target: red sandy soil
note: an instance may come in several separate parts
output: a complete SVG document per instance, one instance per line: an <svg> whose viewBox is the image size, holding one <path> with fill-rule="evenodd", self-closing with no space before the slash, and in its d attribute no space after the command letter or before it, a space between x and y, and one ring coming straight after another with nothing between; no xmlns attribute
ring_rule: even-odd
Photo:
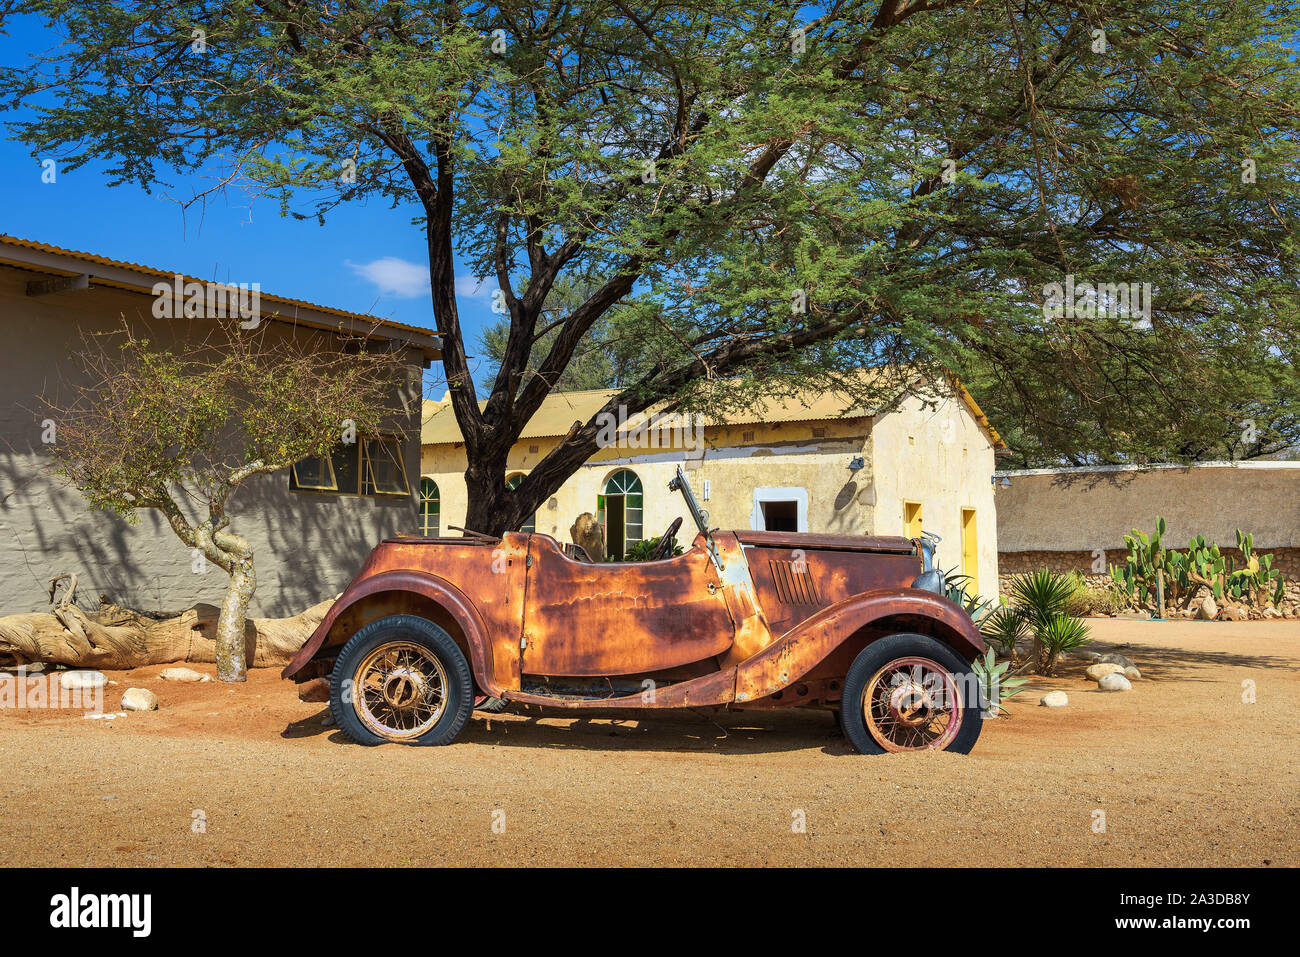
<svg viewBox="0 0 1300 957"><path fill-rule="evenodd" d="M826 712L682 712L576 719L558 712L478 715L449 748L358 747L323 722L325 705L302 703L273 669L254 672L245 686L173 683L156 678L161 666L111 673L105 707L115 709L127 687L148 687L160 697L160 711L94 721L72 711L0 709L0 864L9 865L686 865L1173 865L1294 866L1300 862L1300 748L1300 622L1198 623L1101 619L1092 622L1097 651L1116 649L1136 660L1144 675L1129 693L1101 693L1081 675L1084 662L1069 662L1058 679L1037 679L1011 703L1011 716L989 721L971 756L937 753L864 757L851 751ZM1042 692L1066 689L1069 708L1036 707ZM1243 682L1253 682L1255 703L1243 703ZM1105 811L1105 833L1094 833L1095 811ZM806 822L806 833L791 830L798 811ZM200 810L207 830L191 828Z"/></svg>

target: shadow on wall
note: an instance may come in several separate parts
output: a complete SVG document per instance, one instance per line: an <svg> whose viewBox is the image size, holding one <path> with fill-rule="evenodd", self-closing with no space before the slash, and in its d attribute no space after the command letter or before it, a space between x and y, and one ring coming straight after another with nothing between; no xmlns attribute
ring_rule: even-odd
<svg viewBox="0 0 1300 957"><path fill-rule="evenodd" d="M200 601L218 604L228 581L224 571L208 562L203 573L196 573L191 552L156 510L140 512L134 525L108 512L90 510L86 499L47 470L48 456L28 449L3 448L0 457L0 615L47 610L48 579L64 571L78 575L79 604L93 608L102 593L118 603L148 611L178 611ZM292 615L343 590L375 544L394 533L417 531L414 497L369 498L291 493L281 473L249 482L235 493L230 508L232 530L253 543L258 586L250 612L256 616L278 617Z"/></svg>

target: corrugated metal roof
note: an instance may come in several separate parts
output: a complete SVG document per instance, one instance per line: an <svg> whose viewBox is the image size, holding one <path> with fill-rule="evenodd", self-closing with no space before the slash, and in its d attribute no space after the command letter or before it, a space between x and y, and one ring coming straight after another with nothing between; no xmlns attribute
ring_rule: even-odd
<svg viewBox="0 0 1300 957"><path fill-rule="evenodd" d="M866 407L848 395L837 392L808 390L792 397L767 399L758 409L738 411L721 420L700 417L705 426L760 424L779 422L818 421L873 416L877 410ZM549 394L520 435L520 440L567 435L575 422L584 424L621 390L590 390ZM421 444L444 444L464 441L448 397L437 401L425 400ZM967 392L953 377L957 395L965 402L997 448L1007 448ZM644 415L628 417L634 426ZM864 375L874 374L869 370L863 370Z"/></svg>
<svg viewBox="0 0 1300 957"><path fill-rule="evenodd" d="M12 246L64 257L80 262L128 270L156 279L170 280L179 274L174 271L166 271L136 263L116 260L95 254L70 249L0 233L0 246ZM351 312L300 300L260 292L262 300L309 309L319 313L371 324L383 329L395 330L425 336L436 337L436 333L432 330L385 319L371 315ZM180 274L184 282L207 282L196 277ZM5 260L0 252L0 262Z"/></svg>

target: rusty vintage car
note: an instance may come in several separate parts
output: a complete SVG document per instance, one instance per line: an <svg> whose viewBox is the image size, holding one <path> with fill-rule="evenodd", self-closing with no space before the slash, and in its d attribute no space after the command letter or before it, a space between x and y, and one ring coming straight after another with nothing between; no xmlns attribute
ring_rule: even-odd
<svg viewBox="0 0 1300 957"><path fill-rule="evenodd" d="M969 614L945 595L944 577L933 565L933 535L917 539L711 529L680 468L668 489L682 492L699 531L688 551L671 555L680 519L663 535L651 561L594 563L579 549L542 534L387 539L378 546L282 675L300 682L329 675L331 711L339 727L355 742L445 744L455 739L476 706L492 710L515 703L564 709L769 708L816 706L838 711L845 736L863 754L932 748L968 753L979 736L983 709L970 664L986 648Z"/></svg>

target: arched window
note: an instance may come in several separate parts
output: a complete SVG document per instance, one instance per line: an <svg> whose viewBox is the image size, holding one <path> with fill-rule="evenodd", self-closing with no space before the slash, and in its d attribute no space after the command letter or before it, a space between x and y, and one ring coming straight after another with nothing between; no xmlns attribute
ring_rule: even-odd
<svg viewBox="0 0 1300 957"><path fill-rule="evenodd" d="M524 473L515 473L507 477L506 482L507 488L513 489L517 487L524 478ZM535 533L535 513L524 522L518 530L527 533Z"/></svg>
<svg viewBox="0 0 1300 957"><path fill-rule="evenodd" d="M607 549L611 559L622 560L625 556L627 547L641 540L643 536L643 490L641 480L632 470L620 469L612 474L606 481L603 494L598 495L597 519L605 528Z"/></svg>
<svg viewBox="0 0 1300 957"><path fill-rule="evenodd" d="M430 478L422 477L420 482L419 503L420 528L422 536L437 537L440 533L440 494L437 484Z"/></svg>

